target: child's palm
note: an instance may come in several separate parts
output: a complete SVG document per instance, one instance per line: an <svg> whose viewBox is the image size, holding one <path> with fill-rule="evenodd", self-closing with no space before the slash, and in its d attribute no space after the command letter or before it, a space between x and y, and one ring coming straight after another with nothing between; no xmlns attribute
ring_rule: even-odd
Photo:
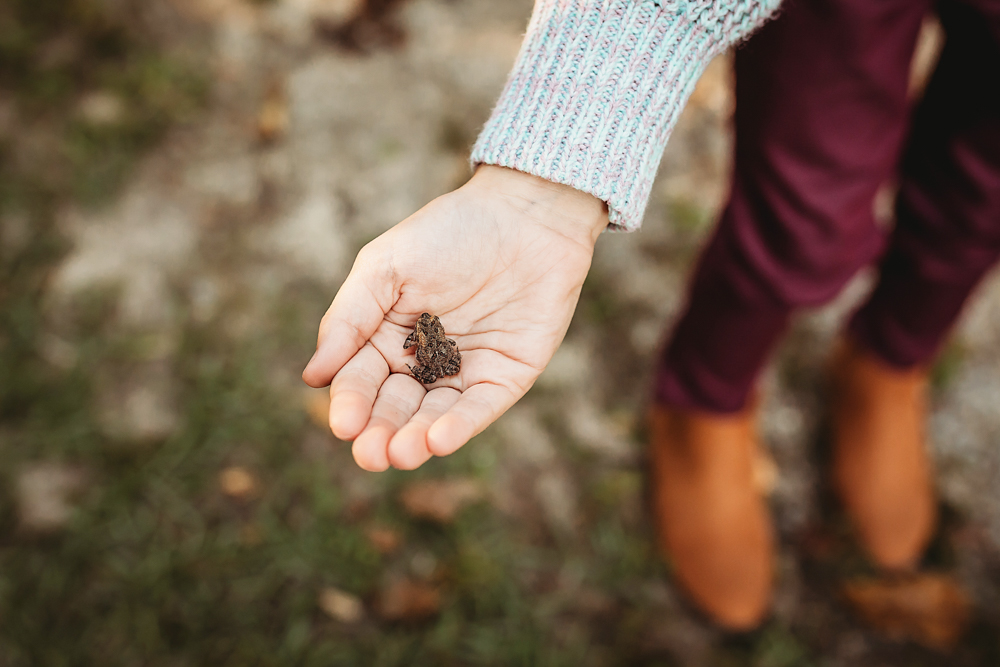
<svg viewBox="0 0 1000 667"><path fill-rule="evenodd" d="M527 391L548 362L566 332L592 257L593 235L584 225L600 228L600 201L587 199L584 210L597 220L559 219L572 234L538 216L538 207L524 199L486 193L474 183L436 200L365 247L321 323L318 351L302 375L311 386L323 386L332 380L330 422L336 436L354 441L354 455L359 465L370 470L417 467L433 455L449 455L502 414ZM409 375L407 364L414 365L413 348L403 350L403 343L422 311L440 316L449 338L456 340L462 357L460 373L425 386ZM532 178L508 171L499 178Z"/></svg>

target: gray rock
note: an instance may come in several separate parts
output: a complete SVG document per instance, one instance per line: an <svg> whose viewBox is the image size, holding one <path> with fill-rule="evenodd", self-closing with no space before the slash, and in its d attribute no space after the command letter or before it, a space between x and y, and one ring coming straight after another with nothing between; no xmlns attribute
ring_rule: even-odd
<svg viewBox="0 0 1000 667"><path fill-rule="evenodd" d="M180 424L180 415L176 400L175 382L164 362L149 362L140 365L127 374L105 375L99 383L96 400L100 425L104 434L117 440L144 442L162 440L172 434Z"/></svg>
<svg viewBox="0 0 1000 667"><path fill-rule="evenodd" d="M72 516L73 506L73 498L84 488L86 476L81 469L62 464L49 462L41 462L28 465L17 475L16 486L16 498L21 528L33 532L51 532L63 528Z"/></svg>
<svg viewBox="0 0 1000 667"><path fill-rule="evenodd" d="M574 536L579 526L578 493L575 483L566 470L551 468L541 472L535 483L535 495L548 525L552 531L558 535Z"/></svg>

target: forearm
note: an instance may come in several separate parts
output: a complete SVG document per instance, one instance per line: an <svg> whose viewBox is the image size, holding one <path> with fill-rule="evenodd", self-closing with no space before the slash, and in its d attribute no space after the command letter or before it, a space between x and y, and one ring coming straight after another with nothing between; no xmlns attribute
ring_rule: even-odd
<svg viewBox="0 0 1000 667"><path fill-rule="evenodd" d="M639 227L659 161L671 131L697 79L712 57L746 36L772 13L781 0L745 0L741 2L660 0L537 0L520 54L495 110L473 149L472 161L516 169L590 194L608 203L610 226L628 231Z"/></svg>

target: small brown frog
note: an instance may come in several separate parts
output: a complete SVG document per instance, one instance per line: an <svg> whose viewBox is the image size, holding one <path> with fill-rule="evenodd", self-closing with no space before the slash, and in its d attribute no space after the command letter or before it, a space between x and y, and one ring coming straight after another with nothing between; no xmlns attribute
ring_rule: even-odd
<svg viewBox="0 0 1000 667"><path fill-rule="evenodd" d="M416 344L416 366L407 366L414 378L425 384L433 383L440 377L456 375L460 371L461 355L457 348L457 343L453 340L446 338L443 326L438 316L432 316L428 313L422 313L417 321L414 330L406 339L403 345L404 350Z"/></svg>

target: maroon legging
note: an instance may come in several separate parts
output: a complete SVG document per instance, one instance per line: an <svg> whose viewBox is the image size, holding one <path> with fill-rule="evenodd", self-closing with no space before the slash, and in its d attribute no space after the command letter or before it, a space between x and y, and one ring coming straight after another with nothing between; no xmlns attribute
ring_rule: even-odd
<svg viewBox="0 0 1000 667"><path fill-rule="evenodd" d="M1000 0L787 0L781 14L737 52L734 174L730 199L694 273L687 306L660 361L654 390L658 403L717 412L741 410L768 355L797 308L824 303L834 296L859 268L879 259L880 278L872 295L849 322L851 338L894 367L905 368L930 362L975 285L1000 255ZM907 97L910 64L922 20L935 6L947 35L941 58L920 103L914 109ZM899 183L895 229L887 236L875 223L872 203L880 186L896 177Z"/></svg>

